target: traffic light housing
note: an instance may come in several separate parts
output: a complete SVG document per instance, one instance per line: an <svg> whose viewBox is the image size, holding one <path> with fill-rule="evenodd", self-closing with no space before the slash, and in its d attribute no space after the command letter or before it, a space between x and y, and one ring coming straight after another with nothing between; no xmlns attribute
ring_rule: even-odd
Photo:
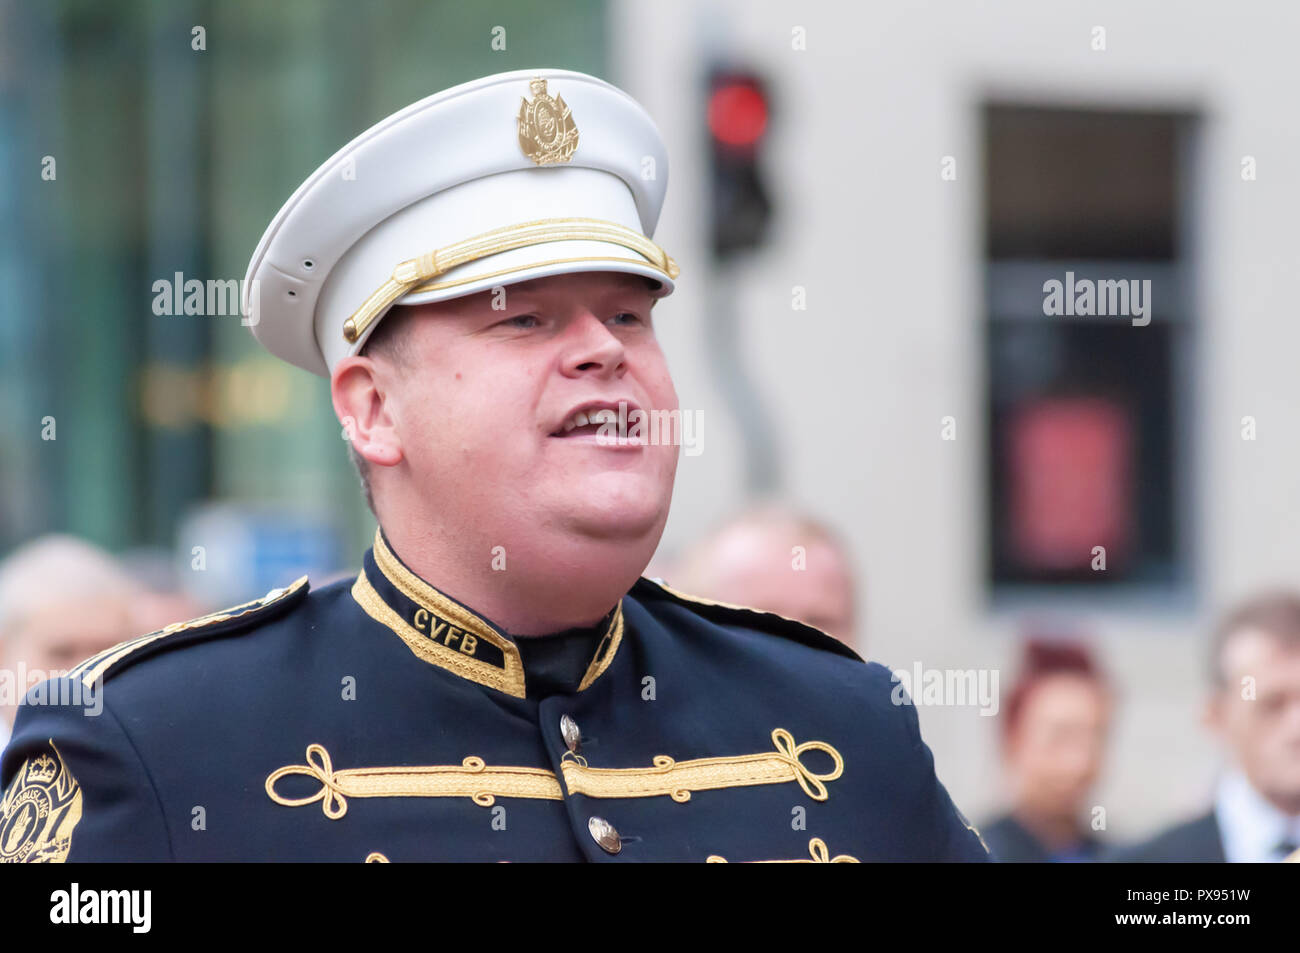
<svg viewBox="0 0 1300 953"><path fill-rule="evenodd" d="M764 242L772 208L759 166L759 156L768 126L769 100L765 86L755 74L746 71L716 70L710 76L706 112L711 158L711 232L713 253L718 260L727 260L738 252L757 248Z"/></svg>

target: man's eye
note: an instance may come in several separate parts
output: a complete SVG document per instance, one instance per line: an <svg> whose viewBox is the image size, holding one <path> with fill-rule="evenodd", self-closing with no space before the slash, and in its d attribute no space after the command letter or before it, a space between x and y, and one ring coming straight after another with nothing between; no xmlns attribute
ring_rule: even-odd
<svg viewBox="0 0 1300 953"><path fill-rule="evenodd" d="M622 325L633 325L642 323L641 318L633 312L620 312L610 319L611 323Z"/></svg>
<svg viewBox="0 0 1300 953"><path fill-rule="evenodd" d="M538 326L539 321L536 315L528 314L512 317L500 323L503 326L525 329L534 328Z"/></svg>

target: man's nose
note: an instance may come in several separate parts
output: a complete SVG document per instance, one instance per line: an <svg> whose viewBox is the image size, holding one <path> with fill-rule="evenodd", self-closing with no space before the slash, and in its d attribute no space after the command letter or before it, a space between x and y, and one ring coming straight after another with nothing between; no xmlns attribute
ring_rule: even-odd
<svg viewBox="0 0 1300 953"><path fill-rule="evenodd" d="M565 335L565 351L562 362L562 372L568 376L576 377L586 374L595 374L601 376L621 376L626 370L624 344L594 313L586 312L572 321Z"/></svg>

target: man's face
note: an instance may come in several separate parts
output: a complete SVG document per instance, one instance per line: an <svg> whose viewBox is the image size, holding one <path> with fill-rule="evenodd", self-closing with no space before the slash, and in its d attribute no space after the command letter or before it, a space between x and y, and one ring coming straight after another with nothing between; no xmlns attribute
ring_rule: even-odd
<svg viewBox="0 0 1300 953"><path fill-rule="evenodd" d="M1227 682L1210 703L1209 721L1230 749L1253 787L1277 806L1290 814L1300 814L1300 650L1263 631L1247 630L1234 634L1226 643L1222 663Z"/></svg>
<svg viewBox="0 0 1300 953"><path fill-rule="evenodd" d="M1109 721L1109 702L1100 688L1090 679L1071 674L1046 676L1028 695L1018 723L1008 745L1008 761L1019 801L1043 814L1051 816L1075 816L1085 805L1085 800L1102 767Z"/></svg>
<svg viewBox="0 0 1300 953"><path fill-rule="evenodd" d="M642 278L614 273L582 273L539 279L461 299L420 306L406 331L407 359L396 373L385 378L386 399L411 483L434 504L443 526L497 534L501 545L533 549L521 533L544 537L562 533L613 540L660 534L667 516L678 455L677 446L602 442L593 423L566 429L576 413L606 409L676 410L677 397L652 325L650 291Z"/></svg>

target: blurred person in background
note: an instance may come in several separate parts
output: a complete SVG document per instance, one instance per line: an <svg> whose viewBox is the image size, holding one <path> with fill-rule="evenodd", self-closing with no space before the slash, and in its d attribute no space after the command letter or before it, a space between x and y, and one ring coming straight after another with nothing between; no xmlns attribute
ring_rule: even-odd
<svg viewBox="0 0 1300 953"><path fill-rule="evenodd" d="M1205 711L1205 724L1223 744L1229 763L1217 786L1213 803L1206 813L1165 830L1149 840L1116 853L1113 859L1124 862L1279 862L1300 849L1300 596L1289 592L1272 592L1253 597L1231 611L1213 634L1210 658L1212 689Z"/></svg>
<svg viewBox="0 0 1300 953"><path fill-rule="evenodd" d="M1020 674L1010 694L1002 724L1004 765L1010 790L1011 806L1009 812L980 828L995 858L1004 862L1082 862L1096 860L1102 844L1089 827L1087 813L1088 796L1102 768L1113 703L1106 682L1088 650L1080 644L1033 639L1026 644Z"/></svg>
<svg viewBox="0 0 1300 953"><path fill-rule="evenodd" d="M149 630L139 626L144 617L139 614L140 606L151 607L146 592L110 554L72 536L48 535L23 545L0 563L0 674L6 682L0 695L0 743L7 742L18 702L27 690L53 673L62 673L83 660L119 642Z"/></svg>
<svg viewBox="0 0 1300 953"><path fill-rule="evenodd" d="M852 564L846 547L835 533L819 521L784 506L771 504L744 510L687 549L673 566L670 586L712 600L756 608L812 625L862 652L856 633L858 611Z"/></svg>
<svg viewBox="0 0 1300 953"><path fill-rule="evenodd" d="M191 619L211 609L185 591L177 572L177 565L171 553L164 548L131 550L120 557L119 563L123 569L137 584L137 594L133 607L133 635L150 633L176 622Z"/></svg>

